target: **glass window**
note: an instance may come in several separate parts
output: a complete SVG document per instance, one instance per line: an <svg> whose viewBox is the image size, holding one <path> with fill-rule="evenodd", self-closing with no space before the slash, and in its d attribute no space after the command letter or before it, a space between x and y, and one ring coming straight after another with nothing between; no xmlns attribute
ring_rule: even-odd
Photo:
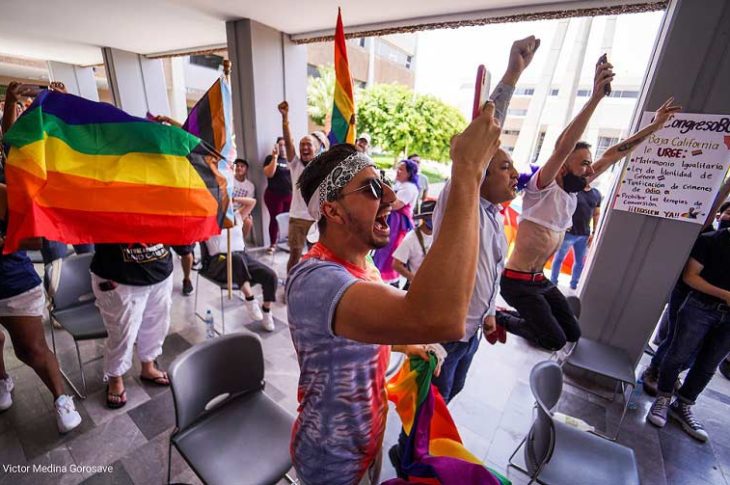
<svg viewBox="0 0 730 485"><path fill-rule="evenodd" d="M538 136L533 153L533 157L532 158L531 163L536 163L540 154L541 149L545 138L546 133L545 131L541 131Z"/></svg>
<svg viewBox="0 0 730 485"><path fill-rule="evenodd" d="M517 87L515 90L514 94L517 95L533 95L535 90L532 88Z"/></svg>
<svg viewBox="0 0 730 485"><path fill-rule="evenodd" d="M550 96L558 96L559 92L559 89L555 88L554 88L550 90Z"/></svg>
<svg viewBox="0 0 730 485"><path fill-rule="evenodd" d="M617 137L613 137L599 136L598 138L597 145L595 153L595 159L600 158L607 149L614 145L618 143L619 139Z"/></svg>
<svg viewBox="0 0 730 485"><path fill-rule="evenodd" d="M525 116L527 113L527 109L508 109L508 110L507 114L513 116Z"/></svg>
<svg viewBox="0 0 730 485"><path fill-rule="evenodd" d="M308 63L307 68L307 74L308 76L313 78L317 78L321 77L317 66Z"/></svg>

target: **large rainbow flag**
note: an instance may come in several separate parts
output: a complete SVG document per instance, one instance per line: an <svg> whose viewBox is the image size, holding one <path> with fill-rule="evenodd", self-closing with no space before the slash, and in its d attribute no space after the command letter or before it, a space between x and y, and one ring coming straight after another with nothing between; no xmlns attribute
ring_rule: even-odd
<svg viewBox="0 0 730 485"><path fill-rule="evenodd" d="M9 221L4 253L16 251L22 239L41 237L68 243L148 243L185 244L219 234L228 204L225 179L217 170L218 157L211 154L200 139L177 127L167 126L132 116L108 104L90 101L73 95L44 90L6 134L5 141L10 147L6 168L8 192Z"/></svg>
<svg viewBox="0 0 730 485"><path fill-rule="evenodd" d="M498 473L489 469L463 446L460 436L446 405L441 395L431 381L436 364L436 357L432 355L429 363L418 357L407 359L401 369L387 384L388 397L395 405L407 436L405 451L401 457L402 471L408 475L408 480L395 479L384 482L389 485L395 485L413 483L451 485L476 484L489 485L511 485L510 480Z"/></svg>
<svg viewBox="0 0 730 485"><path fill-rule="evenodd" d="M352 80L350 72L344 31L340 9L338 7L338 14L335 38L334 64L335 68L335 86L331 125L331 130L328 136L332 145L343 143L355 144L356 137L356 114Z"/></svg>

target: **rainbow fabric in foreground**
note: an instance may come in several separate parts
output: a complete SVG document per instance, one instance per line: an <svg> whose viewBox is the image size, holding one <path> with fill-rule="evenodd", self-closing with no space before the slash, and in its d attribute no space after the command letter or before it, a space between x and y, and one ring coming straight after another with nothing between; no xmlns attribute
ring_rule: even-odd
<svg viewBox="0 0 730 485"><path fill-rule="evenodd" d="M436 364L436 358L432 355L430 361L426 362L419 357L412 357L406 360L402 368L387 384L388 399L394 403L407 435L406 448L401 458L402 469L408 476L407 480L395 479L384 482L389 485L396 485L410 483L452 485L474 484L495 485L511 485L507 478L489 469L463 446L461 439L444 401L437 389L430 383Z"/></svg>
<svg viewBox="0 0 730 485"><path fill-rule="evenodd" d="M145 243L188 244L220 233L228 203L225 180L216 169L218 157L211 155L198 138L181 129L134 117L108 104L95 102L68 94L44 91L6 134L5 141L10 147L6 168L9 210L9 226L4 249L5 253L17 250L21 240L40 236L67 243Z"/></svg>
<svg viewBox="0 0 730 485"><path fill-rule="evenodd" d="M335 86L331 125L331 130L328 136L332 145L343 143L354 144L356 135L355 104L353 89L353 84L350 72L341 12L338 8L338 16L334 42L335 46L334 58L335 74Z"/></svg>

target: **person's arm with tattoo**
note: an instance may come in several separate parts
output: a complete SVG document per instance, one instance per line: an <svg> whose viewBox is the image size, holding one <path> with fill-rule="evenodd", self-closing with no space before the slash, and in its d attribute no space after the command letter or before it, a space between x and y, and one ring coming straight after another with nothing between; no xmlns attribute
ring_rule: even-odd
<svg viewBox="0 0 730 485"><path fill-rule="evenodd" d="M604 172L611 166L626 156L635 147L643 142L652 134L664 126L664 125L673 115L681 110L681 106L673 104L674 98L670 97L656 112L654 118L650 124L640 130L628 139L622 141L606 150L599 160L593 164L594 174L588 177L589 181L594 180Z"/></svg>
<svg viewBox="0 0 730 485"><path fill-rule="evenodd" d="M540 45L540 40L532 36L514 42L510 50L509 60L507 70L498 84L490 95L490 99L495 103L495 118L503 128L509 104L520 76L530 63Z"/></svg>

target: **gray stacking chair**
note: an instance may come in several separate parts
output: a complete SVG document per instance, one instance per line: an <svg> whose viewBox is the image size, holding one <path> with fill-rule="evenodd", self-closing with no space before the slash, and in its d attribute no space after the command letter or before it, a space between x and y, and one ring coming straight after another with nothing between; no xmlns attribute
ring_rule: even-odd
<svg viewBox="0 0 730 485"><path fill-rule="evenodd" d="M89 253L80 255L72 255L62 260L58 260L46 266L46 280L55 282L50 285L52 289L50 308L51 332L53 352L57 355L55 333L53 320L72 336L76 349L79 365L82 391L78 389L61 368L61 373L75 393L82 399L87 398L87 386L83 366L102 357L83 362L80 354L79 341L107 338L107 334L101 315L95 305L95 299L92 288L90 266L93 254Z"/></svg>
<svg viewBox="0 0 730 485"><path fill-rule="evenodd" d="M289 445L294 418L264 392L264 363L261 342L258 336L250 333L235 333L198 344L178 356L168 369L174 402L176 425L170 438L168 461L168 483L171 475L170 459L173 445L202 481L208 484L275 484L284 476L292 482L286 474L291 467Z"/></svg>
<svg viewBox="0 0 730 485"><path fill-rule="evenodd" d="M626 395L626 388L630 387L632 392L636 385L636 381L633 363L626 352L622 349L590 339L582 337L576 344L572 351L565 359L561 365L567 364L578 369L602 376L616 382L611 400L592 390L573 383L571 385L580 388L610 402L615 401L619 386L621 387L624 404L621 418L613 435L606 435L599 433L606 438L613 440L617 439L628 408L629 400ZM577 296L570 296L566 299L578 318L581 312L581 303Z"/></svg>
<svg viewBox="0 0 730 485"><path fill-rule="evenodd" d="M588 483L592 485L638 485L640 481L635 455L632 449L585 431L582 431L553 419L553 411L562 393L563 376L561 367L555 361L547 360L534 365L530 375L530 387L536 402L536 415L529 433L510 457L509 466L514 467L528 474L531 479L529 483L537 482L546 485L582 485ZM525 470L513 462L514 455L524 446Z"/></svg>
<svg viewBox="0 0 730 485"><path fill-rule="evenodd" d="M275 246L285 252L291 252L288 243L288 228L290 215L288 211L284 213L281 213L276 216L276 220L278 225L279 231L278 239Z"/></svg>
<svg viewBox="0 0 730 485"><path fill-rule="evenodd" d="M210 257L205 241L199 243L202 267L197 272L195 288L199 289L199 279L201 276L206 280L212 283L218 287L220 292L221 332L214 328L214 331L219 335L225 335L225 320L224 297L225 292L227 289L227 282L221 282L211 277L208 272L208 268ZM199 291L195 292L194 310L195 316L199 318L200 320L205 321L205 316L198 312L198 297ZM235 282L231 285L233 290L239 290L240 288Z"/></svg>

